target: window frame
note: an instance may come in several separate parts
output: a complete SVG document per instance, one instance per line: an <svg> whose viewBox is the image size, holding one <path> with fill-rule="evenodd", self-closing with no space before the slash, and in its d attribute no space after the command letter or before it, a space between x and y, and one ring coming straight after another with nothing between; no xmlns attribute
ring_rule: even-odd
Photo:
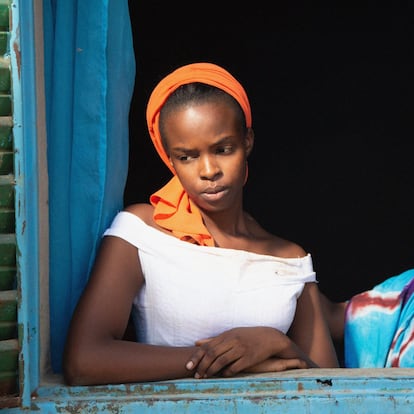
<svg viewBox="0 0 414 414"><path fill-rule="evenodd" d="M63 384L62 376L50 374L48 367L49 321L48 296L48 233L46 137L45 120L42 25L42 0L25 3L16 0L12 2L13 33L10 43L19 47L12 48L12 69L14 104L14 125L16 180L16 238L18 249L19 298L18 309L19 335L21 348L19 358L20 395L19 407L11 408L10 413L26 410L54 412L74 412L78 409L96 410L101 413L138 411L144 413L196 412L200 414L213 412L270 413L281 407L286 412L378 412L379 406L383 412L411 413L414 402L414 369L321 369L299 370L262 375L251 375L228 379L216 379L200 380L188 379L142 383L79 387L70 387Z"/></svg>

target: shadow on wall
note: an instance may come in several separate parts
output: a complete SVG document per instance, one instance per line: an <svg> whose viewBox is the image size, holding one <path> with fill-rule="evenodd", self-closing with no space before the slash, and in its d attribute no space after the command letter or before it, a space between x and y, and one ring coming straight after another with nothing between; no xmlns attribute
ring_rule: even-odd
<svg viewBox="0 0 414 414"><path fill-rule="evenodd" d="M130 115L130 167L124 203L147 201L150 194L166 182L170 175L155 153L146 130L145 107L151 90L165 74L182 64L198 61L212 61L225 67L238 77L247 90L252 105L256 144L250 159L250 173L246 196L246 206L259 221L272 232L300 243L312 254L321 289L335 300L342 300L414 265L414 221L411 209L412 190L411 165L414 146L409 95L413 96L409 80L413 71L413 49L408 45L413 33L409 29L408 13L396 6L385 8L282 8L275 11L272 3L256 4L254 10L236 3L231 12L225 12L210 2L208 9L200 13L182 3L142 2L130 1L137 65L136 88Z"/></svg>

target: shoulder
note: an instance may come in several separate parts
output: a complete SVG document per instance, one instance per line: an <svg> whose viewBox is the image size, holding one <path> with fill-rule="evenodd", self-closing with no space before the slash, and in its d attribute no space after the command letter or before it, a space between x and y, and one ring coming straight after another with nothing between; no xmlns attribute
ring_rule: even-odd
<svg viewBox="0 0 414 414"><path fill-rule="evenodd" d="M279 257L290 258L298 258L306 256L307 254L303 247L296 243L286 239L273 235L272 238L273 241L272 244L274 250L273 254Z"/></svg>
<svg viewBox="0 0 414 414"><path fill-rule="evenodd" d="M131 213L138 217L147 224L151 226L155 225L154 224L153 217L154 207L151 205L147 203L136 203L138 204L133 204L128 206L124 208L124 211Z"/></svg>
<svg viewBox="0 0 414 414"><path fill-rule="evenodd" d="M263 228L254 218L249 215L248 217L253 225L254 231L258 238L260 240L264 241L266 253L276 257L289 258L297 258L306 256L307 252L298 244L294 242L284 238L271 233Z"/></svg>
<svg viewBox="0 0 414 414"><path fill-rule="evenodd" d="M131 213L139 218L147 225L154 228L167 234L171 234L169 231L159 226L155 221L153 217L154 213L154 208L151 204L145 203L136 203L125 207L123 211Z"/></svg>

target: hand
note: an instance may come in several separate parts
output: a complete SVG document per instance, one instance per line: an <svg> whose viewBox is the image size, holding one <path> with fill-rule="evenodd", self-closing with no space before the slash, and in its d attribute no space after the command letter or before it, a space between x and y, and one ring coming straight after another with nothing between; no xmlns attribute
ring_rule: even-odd
<svg viewBox="0 0 414 414"><path fill-rule="evenodd" d="M244 371L248 372L249 368L255 369L262 366L271 371L270 367L281 369L302 366L296 359L275 359L269 360L270 357L280 354L289 347L290 341L287 336L275 329L267 327L241 327L229 330L215 337L196 341L197 350L187 363L186 368L190 370L195 370L195 378L206 378L219 375L226 377L232 376Z"/></svg>
<svg viewBox="0 0 414 414"><path fill-rule="evenodd" d="M288 370L293 369L305 369L310 367L303 359L297 358L283 358L273 357L246 369L244 372L249 373L279 372Z"/></svg>

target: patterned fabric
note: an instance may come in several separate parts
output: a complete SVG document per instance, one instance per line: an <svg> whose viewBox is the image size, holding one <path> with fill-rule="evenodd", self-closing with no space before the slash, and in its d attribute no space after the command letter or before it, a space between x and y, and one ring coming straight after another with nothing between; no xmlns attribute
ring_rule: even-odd
<svg viewBox="0 0 414 414"><path fill-rule="evenodd" d="M389 278L369 291L357 295L351 298L347 306L345 321L345 335L344 339L345 355L345 367L352 368L414 367L414 269L410 269L396 276Z"/></svg>

